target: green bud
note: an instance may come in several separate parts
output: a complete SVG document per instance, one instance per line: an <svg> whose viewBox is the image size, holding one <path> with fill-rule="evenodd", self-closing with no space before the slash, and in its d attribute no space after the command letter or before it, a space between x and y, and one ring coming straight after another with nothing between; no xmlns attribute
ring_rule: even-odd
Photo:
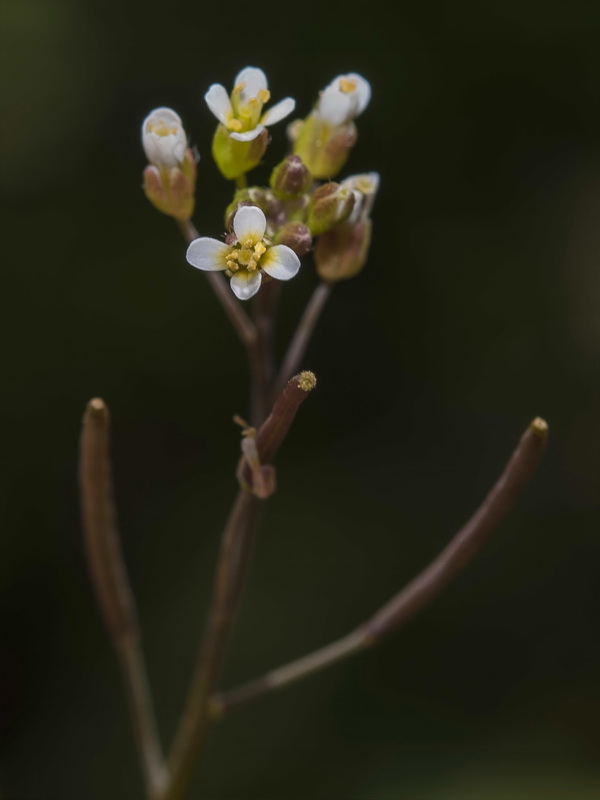
<svg viewBox="0 0 600 800"><path fill-rule="evenodd" d="M216 129L212 145L212 155L219 169L225 178L233 180L243 175L258 165L264 154L268 141L268 133L265 128L251 141L243 142L233 138L225 126L221 124Z"/></svg>
<svg viewBox="0 0 600 800"><path fill-rule="evenodd" d="M341 125L333 127L329 125L316 114L312 112L304 122L293 130L293 152L300 157L315 179L330 179L336 176L344 165L357 138L356 127L353 122L347 122Z"/></svg>
<svg viewBox="0 0 600 800"><path fill-rule="evenodd" d="M294 199L306 193L310 188L313 182L312 176L303 163L301 158L296 155L292 155L285 158L273 171L270 178L270 186L277 195L283 199Z"/></svg>
<svg viewBox="0 0 600 800"><path fill-rule="evenodd" d="M196 163L191 151L187 149L182 163L175 167L148 165L145 169L143 175L143 186L146 196L155 207L161 212L178 219L189 219L193 213L196 176Z"/></svg>
<svg viewBox="0 0 600 800"><path fill-rule="evenodd" d="M347 221L331 229L318 238L314 251L314 257L317 273L324 281L335 282L353 277L361 271L367 260L372 231L372 224L370 219L360 219L356 222Z"/></svg>
<svg viewBox="0 0 600 800"><path fill-rule="evenodd" d="M275 240L275 244L283 244L289 247L300 257L304 256L311 250L312 244L312 238L310 230L304 223L298 222L289 222L282 227L278 233Z"/></svg>
<svg viewBox="0 0 600 800"><path fill-rule="evenodd" d="M319 235L347 219L352 211L355 200L353 191L334 182L329 182L317 188L311 195L308 216L308 224L313 236Z"/></svg>

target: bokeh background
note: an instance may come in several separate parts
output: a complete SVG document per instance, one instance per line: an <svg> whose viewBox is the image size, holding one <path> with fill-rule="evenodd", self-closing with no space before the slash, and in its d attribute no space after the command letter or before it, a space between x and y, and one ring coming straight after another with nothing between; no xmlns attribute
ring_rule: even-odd
<svg viewBox="0 0 600 800"><path fill-rule="evenodd" d="M373 84L373 101L359 121L359 141L344 174L373 170L381 174L371 258L362 275L335 290L304 362L320 379L278 459L279 490L269 503L224 682L229 687L339 637L364 619L431 559L477 506L532 416L543 415L552 429L547 457L520 503L470 569L434 604L382 647L236 712L215 729L189 797L199 800L583 800L598 796L600 689L598 500L600 483L600 208L598 6L588 1L410 3L393 9L374 2L295 4L2 0L1 97L2 275L2 505L0 573L0 790L3 800L142 800L142 785L117 663L94 605L82 551L76 479L79 424L87 399L100 394L112 409L114 463L124 548L141 615L163 739L173 734L199 641L221 526L234 493L239 434L230 417L247 409L247 374L244 354L201 274L187 265L180 233L141 194L140 120L156 105L174 106L201 154L195 223L205 235L218 236L231 190L210 159L214 122L201 97L213 81L230 86L239 68L256 64L268 73L273 98L296 96L298 116L308 113L319 89L341 72L358 71ZM284 287L279 328L282 349L316 281L309 258L297 279ZM281 123L255 180L262 183L287 148Z"/></svg>

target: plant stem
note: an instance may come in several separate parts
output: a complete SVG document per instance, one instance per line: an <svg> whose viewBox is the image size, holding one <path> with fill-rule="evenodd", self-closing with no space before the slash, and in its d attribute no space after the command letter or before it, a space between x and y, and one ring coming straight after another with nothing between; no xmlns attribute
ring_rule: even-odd
<svg viewBox="0 0 600 800"><path fill-rule="evenodd" d="M536 417L527 428L503 472L477 511L440 554L412 581L371 617L367 622L345 637L241 687L215 697L211 705L216 717L245 702L301 679L361 650L379 643L432 601L471 561L489 536L503 520L534 473L545 447L548 427L544 420Z"/></svg>
<svg viewBox="0 0 600 800"><path fill-rule="evenodd" d="M256 533L261 500L251 493L251 477L240 470L244 487L240 489L224 530L206 628L191 686L169 760L171 782L160 800L181 800L186 789L209 727L214 718L211 700L217 684L237 613L251 558L253 541ZM290 380L275 403L271 413L256 434L256 444L261 464L269 464L286 437L298 409L317 382L312 373L296 376Z"/></svg>
<svg viewBox="0 0 600 800"><path fill-rule="evenodd" d="M204 271L204 274L242 342L247 349L251 349L256 345L257 333L254 325L233 294L223 278L218 272ZM200 236L190 219L183 220L177 219L176 221L184 237L188 243Z"/></svg>
<svg viewBox="0 0 600 800"><path fill-rule="evenodd" d="M88 403L83 420L80 450L80 466L79 473L84 537L91 578L103 618L120 661L129 702L130 711L146 784L148 799L158 798L167 782L167 772L158 735L154 711L141 644L141 638L136 609L121 550L112 486L112 473L109 454L109 433L110 421L108 408L100 398L94 398Z"/></svg>
<svg viewBox="0 0 600 800"><path fill-rule="evenodd" d="M223 536L207 624L195 672L169 759L171 782L160 800L179 800L184 794L211 721L209 700L219 676L236 613L245 571L249 558L248 538L257 516L259 500L250 492L240 489L228 519Z"/></svg>
<svg viewBox="0 0 600 800"><path fill-rule="evenodd" d="M293 338L289 346L276 382L276 391L281 389L289 378L298 370L301 361L320 315L331 292L333 284L321 282L315 289L305 309Z"/></svg>

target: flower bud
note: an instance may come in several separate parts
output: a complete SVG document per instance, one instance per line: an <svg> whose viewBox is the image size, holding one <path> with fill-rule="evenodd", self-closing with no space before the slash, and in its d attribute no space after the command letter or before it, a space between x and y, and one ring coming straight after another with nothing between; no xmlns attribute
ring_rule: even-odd
<svg viewBox="0 0 600 800"><path fill-rule="evenodd" d="M281 228L276 237L276 243L285 245L289 247L301 258L305 255L312 249L312 238L310 230L303 222L289 222Z"/></svg>
<svg viewBox="0 0 600 800"><path fill-rule="evenodd" d="M217 166L225 178L233 180L243 175L258 165L263 156L267 146L269 137L267 130L263 128L250 140L242 141L233 137L224 125L220 124L216 129L212 145L212 154Z"/></svg>
<svg viewBox="0 0 600 800"><path fill-rule="evenodd" d="M371 239L372 223L367 219L352 223L347 221L329 230L318 238L314 250L314 257L317 273L324 281L333 282L353 277L361 271L366 262Z"/></svg>
<svg viewBox="0 0 600 800"><path fill-rule="evenodd" d="M357 130L353 122L346 123L333 129L325 123L317 116L312 113L294 132L297 136L293 148L294 153L300 156L315 179L330 179L336 176L345 164L352 148L356 142L357 136Z"/></svg>
<svg viewBox="0 0 600 800"><path fill-rule="evenodd" d="M145 119L142 126L142 144L150 164L144 169L144 191L147 197L157 209L164 213L179 219L188 219L193 212L196 175L196 161L191 151L187 146L187 138L179 117L172 109L162 107L154 110Z"/></svg>
<svg viewBox="0 0 600 800"><path fill-rule="evenodd" d="M277 195L283 199L292 199L300 196L308 191L312 184L313 180L310 173L303 163L301 158L296 155L292 155L285 158L273 171L270 178L270 186Z"/></svg>
<svg viewBox="0 0 600 800"><path fill-rule="evenodd" d="M361 76L355 73L337 76L321 93L313 111L301 125L294 123L288 129L288 133L293 143L293 152L301 156L306 166L317 179L330 179L336 175L342 167L356 141L357 134L353 120L362 113L370 101L371 91L369 83Z"/></svg>
<svg viewBox="0 0 600 800"><path fill-rule="evenodd" d="M332 282L353 277L360 272L366 263L372 234L372 226L370 214L379 185L379 175L373 172L352 176L344 181L340 186L354 195L354 207L345 221L327 231L318 238L314 251L314 258L317 271L320 277L327 282Z"/></svg>
<svg viewBox="0 0 600 800"><path fill-rule="evenodd" d="M226 229L231 230L234 217L238 209L242 206L258 206L263 212L267 220L267 232L270 236L277 230L284 220L283 208L280 200L274 194L271 190L258 186L253 186L236 191L233 200L226 208L224 220Z"/></svg>
<svg viewBox="0 0 600 800"><path fill-rule="evenodd" d="M321 234L347 219L352 211L355 200L355 196L352 190L333 182L329 182L317 188L311 196L308 217L308 224L313 236Z"/></svg>

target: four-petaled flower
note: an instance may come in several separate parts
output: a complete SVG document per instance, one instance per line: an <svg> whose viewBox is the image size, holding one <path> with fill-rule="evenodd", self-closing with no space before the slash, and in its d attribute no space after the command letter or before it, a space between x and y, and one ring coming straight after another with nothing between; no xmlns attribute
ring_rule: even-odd
<svg viewBox="0 0 600 800"><path fill-rule="evenodd" d="M202 237L191 242L186 253L187 261L196 268L211 271L224 271L230 278L230 284L233 292L241 300L247 300L259 291L264 274L280 280L289 280L297 274L300 266L300 260L294 251L286 245L273 245L265 238L266 218L262 210L255 206L242 206L236 213L233 220L233 230L235 239L231 245L212 238Z"/></svg>
<svg viewBox="0 0 600 800"><path fill-rule="evenodd" d="M234 88L230 96L221 84L212 84L204 97L211 111L228 131L231 138L244 142L252 141L263 131L264 127L278 122L290 114L295 109L295 101L289 97L284 99L262 114L262 107L270 98L266 76L262 70L252 67L247 67L240 72L235 79Z"/></svg>
<svg viewBox="0 0 600 800"><path fill-rule="evenodd" d="M352 121L362 113L370 101L371 93L370 84L361 76L354 73L337 76L321 93L315 109L317 115L321 120L334 127L342 125Z"/></svg>

